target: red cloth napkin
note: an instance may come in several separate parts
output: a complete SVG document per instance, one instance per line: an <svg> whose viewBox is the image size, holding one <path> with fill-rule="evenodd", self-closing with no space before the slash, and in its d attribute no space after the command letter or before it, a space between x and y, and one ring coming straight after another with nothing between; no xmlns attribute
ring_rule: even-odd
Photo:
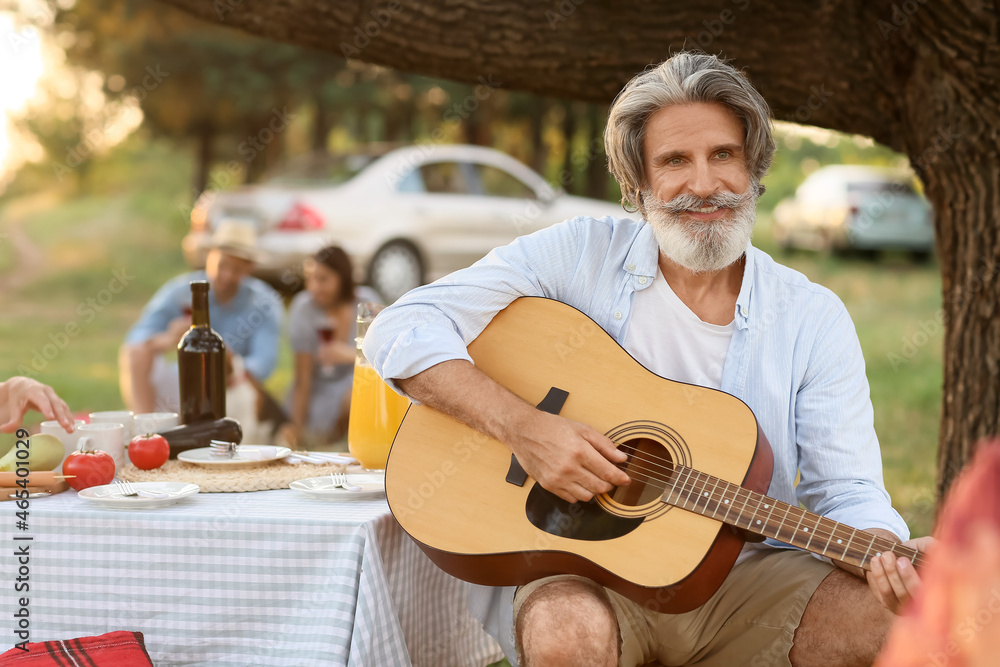
<svg viewBox="0 0 1000 667"><path fill-rule="evenodd" d="M141 632L121 631L113 631L102 635L55 641L27 643L25 651L15 647L0 655L0 666L14 665L21 667L154 667L145 647Z"/></svg>

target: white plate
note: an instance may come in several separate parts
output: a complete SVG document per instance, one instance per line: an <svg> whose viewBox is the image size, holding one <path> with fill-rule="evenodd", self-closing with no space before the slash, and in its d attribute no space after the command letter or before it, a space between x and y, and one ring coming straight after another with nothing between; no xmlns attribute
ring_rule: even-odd
<svg viewBox="0 0 1000 667"><path fill-rule="evenodd" d="M180 453L177 458L181 461L210 468L246 468L285 458L292 452L289 448L264 445L239 445L236 455L232 458L214 456L210 447L188 450Z"/></svg>
<svg viewBox="0 0 1000 667"><path fill-rule="evenodd" d="M147 509L163 507L172 505L189 496L199 493L200 487L194 484L179 482L133 482L132 486L138 491L146 491L168 495L164 498L152 498L139 496L131 497L122 497L115 484L91 487L78 492L79 497L105 507L119 509Z"/></svg>
<svg viewBox="0 0 1000 667"><path fill-rule="evenodd" d="M348 473L346 476L349 483L361 487L361 491L352 491L339 487L334 487L330 476L316 477L294 481L290 484L290 488L304 493L315 498L337 501L368 500L385 496L385 486L384 475L364 473Z"/></svg>

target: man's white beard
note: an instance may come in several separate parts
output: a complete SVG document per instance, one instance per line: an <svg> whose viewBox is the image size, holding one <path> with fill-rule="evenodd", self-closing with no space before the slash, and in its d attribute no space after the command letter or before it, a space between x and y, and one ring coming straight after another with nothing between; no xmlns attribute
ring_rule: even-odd
<svg viewBox="0 0 1000 667"><path fill-rule="evenodd" d="M689 194L678 195L668 202L656 198L649 189L643 192L643 203L646 210L646 220L650 223L657 241L660 251L670 259L693 273L709 272L722 270L737 261L745 251L750 240L755 220L755 207L758 188L752 183L747 192L740 194L725 192L716 193L705 199ZM715 206L729 210L725 217L713 220L699 220L689 216L683 212L708 206Z"/></svg>

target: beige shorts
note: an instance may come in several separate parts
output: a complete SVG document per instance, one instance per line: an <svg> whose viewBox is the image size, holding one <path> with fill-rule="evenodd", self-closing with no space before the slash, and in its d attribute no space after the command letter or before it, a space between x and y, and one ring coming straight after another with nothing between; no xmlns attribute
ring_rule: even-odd
<svg viewBox="0 0 1000 667"><path fill-rule="evenodd" d="M718 591L700 608L681 614L661 614L651 611L613 591L605 589L617 616L622 642L621 667L636 667L656 659L664 665L696 665L700 667L732 667L743 665L754 667L790 666L788 656L798 624L812 594L834 566L797 549L762 549L735 566ZM515 620L527 597L541 585L554 580L580 578L573 575L559 575L538 580L517 589L513 604Z"/></svg>

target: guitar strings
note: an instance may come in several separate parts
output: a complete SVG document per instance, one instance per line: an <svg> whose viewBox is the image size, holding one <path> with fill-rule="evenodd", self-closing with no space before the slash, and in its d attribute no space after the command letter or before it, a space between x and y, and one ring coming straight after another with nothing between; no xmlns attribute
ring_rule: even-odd
<svg viewBox="0 0 1000 667"><path fill-rule="evenodd" d="M727 516L736 506L735 501L743 500L743 508L737 511L737 518L730 522L739 527L739 520L746 517L747 509L753 515L747 526L749 530L762 504L767 497L721 479L715 478L689 467L684 467L688 474L678 490L676 479L671 485L671 493L676 492L680 500L679 508L686 509L684 504L689 503L694 507L705 497L715 502L716 508L713 515L726 504L726 487L735 487L733 503L726 512ZM813 529L812 538L827 539L827 545L823 551L829 550L829 545L835 537L848 542L847 548L853 547L856 530L823 517L818 517L820 522ZM867 553L874 547L878 546L881 551L892 549L895 544L875 535L871 545L861 550ZM777 500L785 507L785 516L778 522L784 527L791 511L799 512L799 525L804 517L805 511ZM695 496L693 492L699 488L704 489L712 479L717 479L712 492L705 496L699 495ZM635 466L636 469L646 473L645 481L668 484L668 481L651 475L646 468ZM648 462L648 458L637 451L633 456L633 460ZM757 509L750 509L749 504L755 499L754 494L759 496ZM715 494L720 482L725 485L720 495ZM908 552L918 553L906 547L901 548ZM768 522L774 512L773 508L768 516ZM825 524L833 524L831 530ZM747 495L742 499L741 494Z"/></svg>
<svg viewBox="0 0 1000 667"><path fill-rule="evenodd" d="M714 501L716 505L713 515L726 503L726 487L735 487L733 503L726 512L726 517L735 507L735 501L743 500L743 508L737 511L737 517L732 523L740 528L738 521L746 516L747 509L751 514L747 528L751 530L752 522L756 517L766 496L721 479L712 477L693 468L682 466L687 472L686 478L678 490L677 480L662 479L650 468L634 465L627 470L631 478L648 483L655 482L665 490L668 484L672 493L676 491L680 499L679 508L686 509L683 504L690 503L694 508L703 497ZM840 539L839 545L846 541L845 554L854 544L858 530L818 515L819 521L812 529L812 539L826 539L826 545L823 550L824 555L828 550L834 538ZM919 565L922 560L919 552L870 533L864 533L874 538L868 547L855 549L864 552L866 557L876 548L880 551L894 551L898 548L904 551L904 555ZM681 474L669 459L644 452L634 451L631 458L632 462L645 463L664 470L672 477ZM778 522L784 527L791 511L799 513L797 527L805 516L805 510L777 500L785 507L785 516ZM712 479L716 480L711 493L695 496L694 492L700 485L703 490ZM756 500L758 504L757 510L749 509L749 503ZM640 479L631 473L636 471L644 473L644 479ZM724 486L720 495L715 495L721 481ZM771 508L766 520L770 521L775 508ZM660 464L655 460L666 461L669 466ZM615 464L622 470L626 464ZM746 498L741 498L741 493L746 494Z"/></svg>

